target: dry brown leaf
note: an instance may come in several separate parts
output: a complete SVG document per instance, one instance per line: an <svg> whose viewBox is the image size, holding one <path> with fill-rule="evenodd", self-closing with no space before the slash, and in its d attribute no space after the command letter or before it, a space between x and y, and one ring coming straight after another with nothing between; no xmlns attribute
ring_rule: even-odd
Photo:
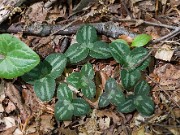
<svg viewBox="0 0 180 135"><path fill-rule="evenodd" d="M41 118L40 125L40 130L45 134L49 133L55 128L54 125L55 124L53 120L53 115L47 114L43 114L45 115L41 115L40 118Z"/></svg>
<svg viewBox="0 0 180 135"><path fill-rule="evenodd" d="M110 118L108 117L104 118L100 118L98 121L99 125L98 123L100 129L103 130L105 130L109 128L110 124Z"/></svg>
<svg viewBox="0 0 180 135"><path fill-rule="evenodd" d="M0 131L3 131L8 129L9 128L16 126L15 119L11 117L5 117L2 119L0 119L1 126L0 127Z"/></svg>
<svg viewBox="0 0 180 135"><path fill-rule="evenodd" d="M13 104L15 103L13 103L10 101L9 100L7 107L6 105L5 110L8 114L9 113L13 111L16 110L16 106Z"/></svg>

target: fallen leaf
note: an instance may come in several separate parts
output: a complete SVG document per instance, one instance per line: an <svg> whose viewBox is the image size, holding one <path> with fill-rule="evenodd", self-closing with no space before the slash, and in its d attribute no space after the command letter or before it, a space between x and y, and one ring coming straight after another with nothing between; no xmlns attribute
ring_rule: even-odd
<svg viewBox="0 0 180 135"><path fill-rule="evenodd" d="M98 121L99 125L98 123L100 129L103 130L105 130L109 128L110 124L110 118L108 117L104 118L100 118Z"/></svg>

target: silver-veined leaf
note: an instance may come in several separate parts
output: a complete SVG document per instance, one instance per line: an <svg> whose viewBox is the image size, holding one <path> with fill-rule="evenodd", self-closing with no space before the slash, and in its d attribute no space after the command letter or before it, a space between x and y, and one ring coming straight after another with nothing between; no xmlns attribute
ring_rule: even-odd
<svg viewBox="0 0 180 135"><path fill-rule="evenodd" d="M90 43L95 43L93 42L97 41L97 34L96 30L93 26L89 25L85 25L81 26L78 30L76 35L76 39L78 43L86 43L88 45Z"/></svg>
<svg viewBox="0 0 180 135"><path fill-rule="evenodd" d="M134 103L134 96L133 95L129 95L124 102L120 103L118 106L117 110L120 112L124 113L128 113L132 112L136 109Z"/></svg>
<svg viewBox="0 0 180 135"><path fill-rule="evenodd" d="M73 97L73 93L67 85L68 84L62 83L60 83L57 89L57 96L59 100L67 100L72 101Z"/></svg>
<svg viewBox="0 0 180 135"><path fill-rule="evenodd" d="M126 63L126 59L125 61L127 55L130 53L130 49L129 46L121 42L112 42L110 45L110 50L113 57L117 62L121 64L125 64Z"/></svg>
<svg viewBox="0 0 180 135"><path fill-rule="evenodd" d="M106 92L102 93L102 94L99 99L98 106L101 108L108 106L110 103L110 99L106 97L108 97L108 93L104 93Z"/></svg>
<svg viewBox="0 0 180 135"><path fill-rule="evenodd" d="M75 98L77 99L73 99L72 103L74 107L74 112L72 113L76 116L82 116L88 114L89 114L90 110L90 106L89 105L86 101L81 98Z"/></svg>
<svg viewBox="0 0 180 135"><path fill-rule="evenodd" d="M55 80L53 78L49 77L45 77L41 79L36 81L34 84L34 90L37 97L43 101L50 101L54 95L55 89L56 83L55 85Z"/></svg>
<svg viewBox="0 0 180 135"><path fill-rule="evenodd" d="M154 111L154 103L152 99L151 98L151 97L143 95L140 95L136 97L134 103L137 110L139 112L143 115L147 116L152 115L152 114Z"/></svg>
<svg viewBox="0 0 180 135"><path fill-rule="evenodd" d="M82 44L76 43L72 45L66 50L65 55L69 60L71 64L77 63L83 60L87 57L89 53L89 49L85 47L83 47L80 45Z"/></svg>
<svg viewBox="0 0 180 135"><path fill-rule="evenodd" d="M95 74L95 73L91 64L89 63L85 64L81 69L81 74L85 76L89 79L93 79Z"/></svg>
<svg viewBox="0 0 180 135"><path fill-rule="evenodd" d="M42 62L41 62L34 68L30 71L31 72L26 73L22 76L21 77L25 82L30 84L34 84L35 82L36 81L47 76L51 71L52 69L52 67L48 62L44 61Z"/></svg>
<svg viewBox="0 0 180 135"><path fill-rule="evenodd" d="M100 41L98 41L94 43L92 48L90 48L90 54L89 55L94 58L99 59L106 59L112 57L111 53L110 52L109 45L107 43Z"/></svg>
<svg viewBox="0 0 180 135"><path fill-rule="evenodd" d="M52 54L51 54L46 57L44 61L50 62L49 63L52 67L52 69L49 75L51 77L55 79L60 76L63 72L66 66L67 60L67 59L64 54L56 53Z"/></svg>
<svg viewBox="0 0 180 135"><path fill-rule="evenodd" d="M66 80L67 80L68 84L69 83L76 88L79 89L82 87L81 82L81 80L82 76L80 72L74 72L72 73L68 76Z"/></svg>
<svg viewBox="0 0 180 135"><path fill-rule="evenodd" d="M23 75L23 74L28 72L36 66L40 61L40 59L38 55L23 42L17 38L12 35L8 34L1 34L0 37L0 78L12 79L13 78Z"/></svg>
<svg viewBox="0 0 180 135"><path fill-rule="evenodd" d="M122 84L126 90L130 90L131 88L135 86L136 83L140 80L141 76L141 72L138 70L128 71L124 69L122 70L121 71L121 76Z"/></svg>
<svg viewBox="0 0 180 135"><path fill-rule="evenodd" d="M146 34L139 34L141 35L137 35L132 42L131 46L136 47L140 47L145 45L151 40L151 36Z"/></svg>
<svg viewBox="0 0 180 135"><path fill-rule="evenodd" d="M67 121L67 120L71 120L73 115L74 107L72 103L70 102L72 101L66 100L60 100L56 103L55 108L55 116L56 120Z"/></svg>
<svg viewBox="0 0 180 135"><path fill-rule="evenodd" d="M150 88L149 84L145 81L142 81L137 84L136 85L134 91L135 95L146 95L146 97L149 93L150 92Z"/></svg>

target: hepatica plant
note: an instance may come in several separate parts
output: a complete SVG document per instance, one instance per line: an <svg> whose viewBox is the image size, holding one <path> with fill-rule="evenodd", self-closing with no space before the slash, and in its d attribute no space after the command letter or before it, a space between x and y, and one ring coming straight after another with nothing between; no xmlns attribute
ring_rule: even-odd
<svg viewBox="0 0 180 135"><path fill-rule="evenodd" d="M23 61L26 57L29 61L29 62L25 67L28 65L33 68L30 72L26 73L31 68L25 69L27 68L22 69L23 73L19 73L14 76L18 76L23 74L22 79L28 83L32 84L37 97L43 101L50 101L57 92L57 98L58 100L55 106L55 116L57 120L70 120L74 116L82 116L90 113L91 109L87 101L87 100L92 100L96 94L96 87L94 82L94 78L95 72L92 65L89 62L81 67L81 70L78 72L73 72L63 80L57 83L56 79L61 76L67 64L77 64L82 61L89 57L97 59L106 59L112 57L121 65L121 69L120 74L122 85L116 82L116 79L110 78L106 81L104 92L100 95L98 104L100 108L104 108L111 104L117 107L117 110L123 113L128 113L133 112L135 109L143 115L148 116L152 114L154 110L154 104L152 98L148 95L150 95L150 87L147 82L144 81L141 76L141 71L145 70L149 64L150 60L148 56L148 50L142 46L146 45L150 41L151 37L145 34L139 35L135 38L130 46L123 40L116 40L109 44L106 43L99 40L97 34L96 30L93 26L89 25L85 25L80 27L76 35L77 43L72 44L67 50L64 54L58 53L51 54L38 64L39 57L32 51L28 52L27 47L23 53L24 58L21 58ZM15 64L11 61L15 61L20 55L13 55L9 52L11 49L1 46L0 55L0 65L4 59L8 65L8 67L0 67L1 72L0 75L4 78L6 73L12 71L12 67L16 66L18 67L13 69L19 71L20 66L19 63ZM11 74L5 78L14 77ZM13 49L17 50L18 46L16 46ZM12 42L9 41L10 46L12 46ZM77 91L81 92L81 94L77 94ZM4 40L4 36L0 39ZM7 40L4 41L7 45ZM74 89L77 89L75 94ZM11 68L9 68L8 70L9 64ZM1 51L3 49L5 51ZM17 52L21 52L20 50ZM135 47L132 49L130 48Z"/></svg>

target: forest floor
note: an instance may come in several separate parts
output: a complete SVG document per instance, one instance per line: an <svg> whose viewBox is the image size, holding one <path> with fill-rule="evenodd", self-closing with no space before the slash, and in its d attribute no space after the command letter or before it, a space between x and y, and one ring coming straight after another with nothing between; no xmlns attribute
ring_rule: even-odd
<svg viewBox="0 0 180 135"><path fill-rule="evenodd" d="M54 116L54 108L56 101L55 97L49 102L43 102L38 99L33 90L33 86L24 82L20 77L13 80L9 80L1 81L0 86L0 135L52 135L113 135L180 135L180 57L180 1L176 0L98 0L93 0L89 2L88 0L79 0L75 1L71 0L34 0L30 1L26 0L14 0L14 4L7 0L0 0L0 33L9 33L14 35L24 42L38 54L42 60L51 53L64 53L70 45L75 42L76 27L71 31L65 31L70 27L75 26L79 26L86 23L97 23L101 24L111 21L112 27L109 33L114 33L113 26L124 27L129 33L148 34L152 37L152 41L144 47L152 50L151 57L151 62L148 68L143 73L145 79L151 87L151 93L155 106L154 114L148 117L144 117L136 111L126 114L117 112L115 107L111 105L103 109L90 108L93 109L89 115L81 117L75 117L70 121L57 121ZM114 76L119 79L119 72L120 66L114 59L100 60L91 59L90 61L96 73L95 80L100 80L101 83L97 82L101 89L108 78ZM98 35L100 39L108 43L116 39L123 39L130 43L132 42L132 37L121 32L114 35L101 32ZM39 23L41 25L53 26L58 25L53 32L49 33L45 31L38 32ZM79 71L80 65L75 65L68 67L70 71ZM10 85L4 85L3 82L11 82ZM31 26L32 29L22 29ZM3 11L7 9L11 13ZM7 15L6 18L2 14Z"/></svg>

